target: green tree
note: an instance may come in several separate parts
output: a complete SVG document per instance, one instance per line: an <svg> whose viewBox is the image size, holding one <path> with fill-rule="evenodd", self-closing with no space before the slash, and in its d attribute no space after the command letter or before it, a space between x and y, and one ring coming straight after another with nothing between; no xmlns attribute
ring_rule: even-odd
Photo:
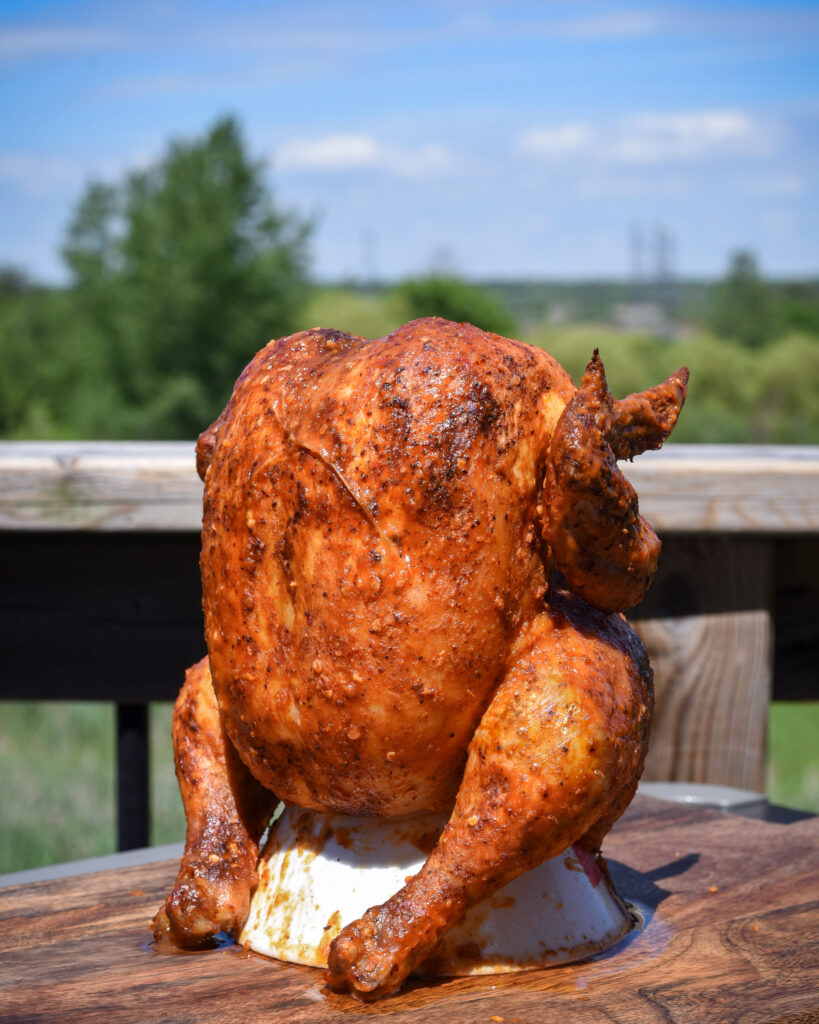
<svg viewBox="0 0 819 1024"><path fill-rule="evenodd" d="M407 280L397 287L396 294L411 319L429 316L438 316L456 322L469 322L486 331L508 336L515 331L515 322L503 305L487 290L454 277L433 275Z"/></svg>
<svg viewBox="0 0 819 1024"><path fill-rule="evenodd" d="M775 332L771 291L759 274L754 255L747 251L739 251L732 256L727 276L715 289L710 316L710 327L719 336L736 340L750 347L758 347L770 340Z"/></svg>
<svg viewBox="0 0 819 1024"><path fill-rule="evenodd" d="M306 245L310 225L276 209L265 184L263 165L248 158L235 120L222 119L200 141L171 143L163 157L148 169L127 175L120 184L94 183L87 188L74 213L63 254L72 273L78 317L101 340L105 372L120 400L112 421L97 428L110 436L185 437L194 435L219 413L236 377L253 353L271 338L292 331L307 295Z"/></svg>
<svg viewBox="0 0 819 1024"><path fill-rule="evenodd" d="M105 370L105 353L101 337L86 327L78 316L74 296L69 290L33 287L0 312L0 435L17 438L63 438L104 435L104 425L116 420L122 402Z"/></svg>
<svg viewBox="0 0 819 1024"><path fill-rule="evenodd" d="M23 294L33 286L26 272L20 268L10 265L0 265L0 300L4 299L10 296L16 297Z"/></svg>
<svg viewBox="0 0 819 1024"><path fill-rule="evenodd" d="M782 284L775 290L774 313L778 333L784 334L793 331L819 336L819 287L815 281L795 281Z"/></svg>
<svg viewBox="0 0 819 1024"><path fill-rule="evenodd" d="M815 385L819 377L819 339L806 334L792 334L767 347L758 359L758 371L753 382L756 391L749 433L750 440L765 443L819 443L819 393Z"/></svg>

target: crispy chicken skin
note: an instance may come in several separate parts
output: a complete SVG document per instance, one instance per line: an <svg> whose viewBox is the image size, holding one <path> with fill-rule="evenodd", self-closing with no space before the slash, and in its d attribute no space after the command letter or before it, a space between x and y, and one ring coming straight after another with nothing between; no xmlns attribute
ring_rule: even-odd
<svg viewBox="0 0 819 1024"><path fill-rule="evenodd" d="M466 911L518 875L578 841L596 854L600 845L595 826L604 820L610 827L630 798L644 760L652 705L651 675L642 645L620 617L603 615L572 595L552 589L548 606L522 629L511 650L506 673L474 735L452 816L423 869L383 906L371 908L361 919L346 927L330 947L328 981L333 987L349 988L369 997L392 993Z"/></svg>
<svg viewBox="0 0 819 1024"><path fill-rule="evenodd" d="M187 670L185 681L173 709L172 730L177 776L187 820L187 841L183 860L174 889L152 923L156 940L189 949L208 945L219 931L237 933L248 914L250 897L257 880L258 840L274 808L275 797L252 777L225 736L210 679L207 657Z"/></svg>
<svg viewBox="0 0 819 1024"><path fill-rule="evenodd" d="M178 883L155 920L155 932L185 946L197 946L221 929L236 932L252 891L258 834L275 799L319 810L386 817L453 808L451 819L422 871L389 901L348 925L331 945L327 982L370 999L395 991L467 909L525 870L579 841L593 853L634 792L645 754L651 706L651 673L641 645L618 612L638 602L655 568L659 541L637 511L637 500L615 462L661 444L672 428L685 396L686 370L646 393L615 402L596 353L578 389L557 363L541 349L431 317L373 341L318 328L269 343L246 367L222 416L198 441L197 464L206 484L201 565L209 662L192 669L174 715L174 744L189 829Z"/></svg>

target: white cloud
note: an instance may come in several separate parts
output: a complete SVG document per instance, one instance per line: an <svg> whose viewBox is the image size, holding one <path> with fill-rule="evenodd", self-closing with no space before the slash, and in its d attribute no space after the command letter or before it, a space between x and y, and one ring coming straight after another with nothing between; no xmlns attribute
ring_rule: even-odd
<svg viewBox="0 0 819 1024"><path fill-rule="evenodd" d="M719 5L711 5L711 9L691 9L682 4L672 5L662 4L648 5L643 9L627 9L570 17L557 17L542 11L537 19L515 21L502 15L492 21L488 19L465 21L460 30L497 38L567 38L593 42L598 40L611 41L656 37L668 39L687 38L719 40L762 39L789 37L805 37L819 31L819 12L808 10L794 4L769 4L767 8L752 9L747 3L738 6L736 10L722 10Z"/></svg>
<svg viewBox="0 0 819 1024"><path fill-rule="evenodd" d="M127 174L147 168L160 156L159 150L143 146L115 156L86 154L83 158L65 157L54 155L43 155L14 151L0 152L0 183L7 183L26 195L35 197L76 192L85 184L92 180L117 181Z"/></svg>
<svg viewBox="0 0 819 1024"><path fill-rule="evenodd" d="M637 37L652 34L662 29L667 21L659 13L646 11L621 11L589 17L572 19L554 23L555 34L584 38L608 39Z"/></svg>
<svg viewBox="0 0 819 1024"><path fill-rule="evenodd" d="M381 148L373 137L365 134L333 134L316 138L286 142L276 152L276 161L279 167L286 170L339 170L373 166L380 161Z"/></svg>
<svg viewBox="0 0 819 1024"><path fill-rule="evenodd" d="M673 114L643 113L629 117L616 132L610 152L613 159L623 163L654 164L694 160L737 151L745 152L760 148L764 138L761 126L743 111L717 109Z"/></svg>
<svg viewBox="0 0 819 1024"><path fill-rule="evenodd" d="M558 126L534 128L524 134L518 141L518 146L522 151L549 157L556 157L584 150L589 146L594 136L591 126L578 122L570 122Z"/></svg>
<svg viewBox="0 0 819 1024"><path fill-rule="evenodd" d="M518 150L545 160L553 160L579 154L591 162L639 166L669 165L709 160L727 156L748 156L770 153L773 140L763 125L744 111L726 109L674 113L636 113L608 124L575 121L556 125L535 127L520 136L517 142Z"/></svg>
<svg viewBox="0 0 819 1024"><path fill-rule="evenodd" d="M446 148L436 144L427 144L412 148L391 146L366 133L336 133L310 139L292 140L284 143L274 152L274 163L284 171L341 171L363 169L381 170L407 177L428 177L448 173L453 165L452 156Z"/></svg>
<svg viewBox="0 0 819 1024"><path fill-rule="evenodd" d="M42 26L29 26L7 27L0 32L0 60L15 60L59 53L73 53L108 48L121 45L124 41L123 33L101 28L44 25Z"/></svg>

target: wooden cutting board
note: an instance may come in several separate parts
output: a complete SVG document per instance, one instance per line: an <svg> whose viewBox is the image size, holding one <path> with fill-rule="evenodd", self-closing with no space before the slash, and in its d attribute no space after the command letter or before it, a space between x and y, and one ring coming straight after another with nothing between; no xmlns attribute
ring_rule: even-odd
<svg viewBox="0 0 819 1024"><path fill-rule="evenodd" d="M375 1017L428 1024L444 1022L614 1024L724 1024L819 1023L819 818L778 826L638 797L607 841L605 851L619 892L643 911L646 925L608 953L579 964L512 975L467 979L412 980L400 995L369 1005L327 990L318 970L276 962L235 947L192 954L161 954L151 946L148 923L175 876L176 864L166 862L0 890L0 918L5 926L0 961L0 1020L3 1024L161 1022L280 1024L348 1022Z"/></svg>

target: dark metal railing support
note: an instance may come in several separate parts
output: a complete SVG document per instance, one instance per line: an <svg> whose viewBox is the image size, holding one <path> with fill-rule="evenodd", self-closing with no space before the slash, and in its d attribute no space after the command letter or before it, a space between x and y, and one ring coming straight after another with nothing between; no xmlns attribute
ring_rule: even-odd
<svg viewBox="0 0 819 1024"><path fill-rule="evenodd" d="M117 735L117 843L119 851L150 846L150 799L148 705L118 703L116 707Z"/></svg>

